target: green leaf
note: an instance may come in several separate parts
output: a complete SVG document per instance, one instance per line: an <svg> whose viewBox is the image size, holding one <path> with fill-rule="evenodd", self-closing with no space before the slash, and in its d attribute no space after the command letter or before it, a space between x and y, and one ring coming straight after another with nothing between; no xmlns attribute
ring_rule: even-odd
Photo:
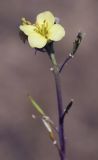
<svg viewBox="0 0 98 160"><path fill-rule="evenodd" d="M45 115L44 111L42 109L31 96L28 96L29 99L32 104L37 111L43 116Z"/></svg>

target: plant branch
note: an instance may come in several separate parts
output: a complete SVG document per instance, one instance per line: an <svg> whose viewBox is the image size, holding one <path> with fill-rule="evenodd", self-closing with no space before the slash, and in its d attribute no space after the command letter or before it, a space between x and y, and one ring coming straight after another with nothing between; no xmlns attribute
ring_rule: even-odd
<svg viewBox="0 0 98 160"><path fill-rule="evenodd" d="M64 68L65 64L67 64L69 61L70 60L74 57L76 52L80 45L83 38L83 33L79 32L76 37L75 42L73 42L73 46L72 50L69 54L65 59L60 68L59 67L59 72L60 74L63 68Z"/></svg>
<svg viewBox="0 0 98 160"><path fill-rule="evenodd" d="M62 115L62 121L64 121L64 119L67 113L68 113L72 106L74 101L73 100L72 98L70 102L69 102Z"/></svg>

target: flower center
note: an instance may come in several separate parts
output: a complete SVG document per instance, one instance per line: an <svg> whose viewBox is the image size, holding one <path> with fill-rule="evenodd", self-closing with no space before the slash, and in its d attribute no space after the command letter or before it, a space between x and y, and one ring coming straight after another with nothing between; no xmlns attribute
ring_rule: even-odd
<svg viewBox="0 0 98 160"><path fill-rule="evenodd" d="M38 23L35 24L36 28L34 30L38 33L45 37L47 40L48 38L48 22L45 20L44 20L42 25L36 24Z"/></svg>

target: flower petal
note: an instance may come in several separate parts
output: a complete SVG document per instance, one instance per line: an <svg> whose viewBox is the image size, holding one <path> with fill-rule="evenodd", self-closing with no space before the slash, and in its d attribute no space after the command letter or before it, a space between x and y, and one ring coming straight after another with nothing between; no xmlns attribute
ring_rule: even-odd
<svg viewBox="0 0 98 160"><path fill-rule="evenodd" d="M45 20L48 24L48 27L50 27L54 24L55 20L55 18L51 12L50 11L46 11L44 12L43 12L39 14L38 14L36 22L39 26L43 24Z"/></svg>
<svg viewBox="0 0 98 160"><path fill-rule="evenodd" d="M50 28L48 37L50 40L57 41L61 40L65 35L65 31L63 27L59 24L55 24Z"/></svg>
<svg viewBox="0 0 98 160"><path fill-rule="evenodd" d="M47 41L47 39L38 33L36 32L34 32L28 36L28 41L31 47L34 48L42 48L46 45Z"/></svg>
<svg viewBox="0 0 98 160"><path fill-rule="evenodd" d="M23 31L27 36L34 32L34 30L36 27L32 25L20 25L19 27L21 31Z"/></svg>

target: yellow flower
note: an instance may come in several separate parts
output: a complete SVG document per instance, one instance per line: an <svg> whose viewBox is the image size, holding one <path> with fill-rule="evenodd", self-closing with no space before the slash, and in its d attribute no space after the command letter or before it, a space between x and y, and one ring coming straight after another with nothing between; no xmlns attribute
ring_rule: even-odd
<svg viewBox="0 0 98 160"><path fill-rule="evenodd" d="M63 27L59 24L56 24L56 20L52 13L50 11L46 11L44 12L43 12L37 15L36 21L35 24L33 24L25 19L26 18L22 18L22 23L19 27L22 32L24 32L24 33L28 38L29 45L33 48L41 48L45 47L46 44L52 41L58 41L62 39L65 35L65 31Z"/></svg>

